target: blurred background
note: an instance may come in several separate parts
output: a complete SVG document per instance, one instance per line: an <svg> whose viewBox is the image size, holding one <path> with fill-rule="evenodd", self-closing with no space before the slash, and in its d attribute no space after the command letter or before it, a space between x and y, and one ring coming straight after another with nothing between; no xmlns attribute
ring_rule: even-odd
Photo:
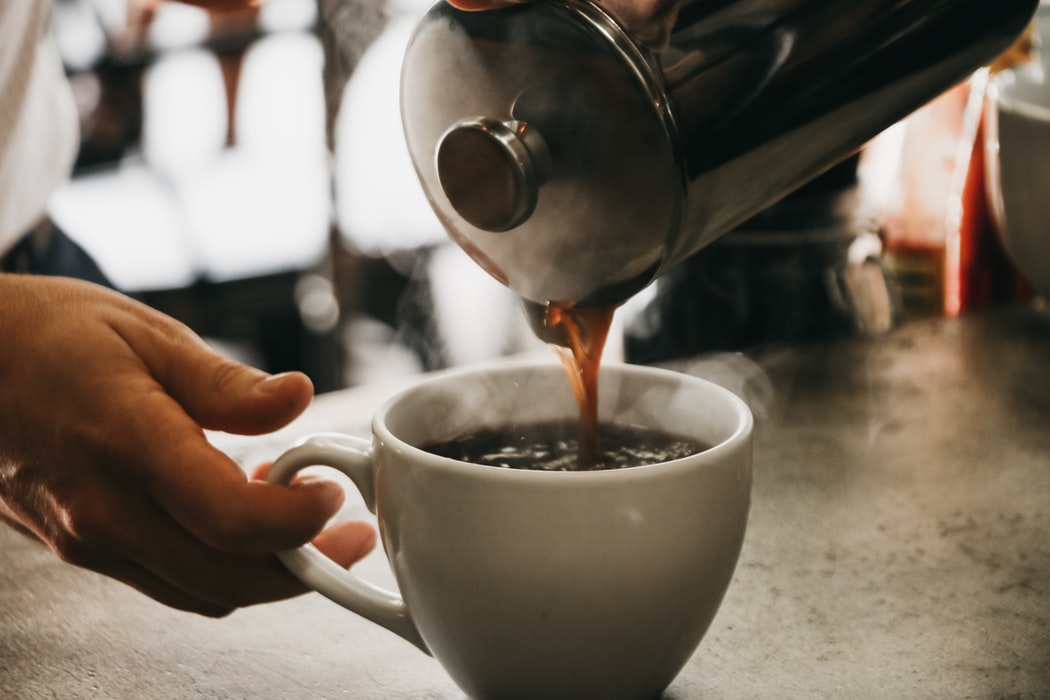
<svg viewBox="0 0 1050 700"><path fill-rule="evenodd" d="M83 139L74 177L51 201L52 218L93 255L118 287L189 325L220 349L270 371L304 370L320 392L512 354L547 352L528 330L516 299L451 244L423 197L404 146L398 103L400 60L412 29L428 0L267 0L257 9L217 14L163 0L56 0L53 27L80 109ZM839 334L880 333L913 317L956 314L1030 298L1026 284L1002 253L984 199L981 133L987 69L871 142L870 146L668 273L619 312L608 355L633 362L659 362L705 353L800 342ZM1020 60L1028 60L1036 47L1029 42Z"/></svg>

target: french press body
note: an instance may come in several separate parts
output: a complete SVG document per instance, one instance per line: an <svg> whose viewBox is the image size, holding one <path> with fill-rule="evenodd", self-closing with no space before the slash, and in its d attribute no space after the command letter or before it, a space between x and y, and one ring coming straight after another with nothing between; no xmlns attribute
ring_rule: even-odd
<svg viewBox="0 0 1050 700"><path fill-rule="evenodd" d="M478 264L529 302L606 306L624 301L673 266L861 148L868 140L997 56L1023 31L1039 4L1036 0L684 0L667 48L656 52L637 45L612 16L588 0L534 0L497 10L465 13L439 1L419 23L404 57L401 90L403 124L409 153L430 203L449 234Z"/></svg>

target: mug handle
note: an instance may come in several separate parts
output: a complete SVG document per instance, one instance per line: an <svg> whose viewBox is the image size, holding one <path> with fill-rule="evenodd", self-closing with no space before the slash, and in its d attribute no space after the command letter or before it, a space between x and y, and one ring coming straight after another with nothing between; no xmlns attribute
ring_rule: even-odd
<svg viewBox="0 0 1050 700"><path fill-rule="evenodd" d="M307 586L355 613L399 635L429 655L430 651L422 639L403 599L399 594L371 583L343 568L308 543L299 548L276 553L284 565ZM266 480L272 483L288 484L297 472L309 466L326 466L336 469L350 478L361 493L369 510L376 512L372 443L367 439L336 433L320 433L300 440L277 459L267 473Z"/></svg>

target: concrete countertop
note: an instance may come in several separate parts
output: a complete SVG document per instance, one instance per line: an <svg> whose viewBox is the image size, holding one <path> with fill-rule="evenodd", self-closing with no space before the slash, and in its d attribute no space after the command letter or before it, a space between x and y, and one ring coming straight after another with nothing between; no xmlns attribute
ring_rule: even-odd
<svg viewBox="0 0 1050 700"><path fill-rule="evenodd" d="M750 523L737 573L719 613L695 656L664 695L664 700L755 698L1031 698L1050 696L1050 348L1050 314L1027 308L1013 308L961 319L912 322L876 339L849 338L801 347L766 348L759 352L698 359L678 367L713 378L746 396L757 417L754 494ZM117 583L61 563L45 550L8 530L1 530L0 546L0 698L318 698L462 700L463 696L435 662L407 643L314 595L244 610L218 622L167 609ZM215 441L246 464L274 457L297 434L323 428L365 432L369 412L397 387L390 385L321 396L305 417L278 435L248 440L215 435ZM372 554L360 568L383 584L391 577L381 554Z"/></svg>

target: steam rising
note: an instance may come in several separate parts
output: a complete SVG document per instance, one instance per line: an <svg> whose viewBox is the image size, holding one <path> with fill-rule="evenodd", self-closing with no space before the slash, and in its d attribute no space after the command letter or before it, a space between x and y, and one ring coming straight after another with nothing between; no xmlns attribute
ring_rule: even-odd
<svg viewBox="0 0 1050 700"><path fill-rule="evenodd" d="M748 405L756 419L767 418L774 414L776 395L772 379L763 367L753 360L740 353L714 353L669 366L682 372L708 380L729 390L744 400Z"/></svg>

